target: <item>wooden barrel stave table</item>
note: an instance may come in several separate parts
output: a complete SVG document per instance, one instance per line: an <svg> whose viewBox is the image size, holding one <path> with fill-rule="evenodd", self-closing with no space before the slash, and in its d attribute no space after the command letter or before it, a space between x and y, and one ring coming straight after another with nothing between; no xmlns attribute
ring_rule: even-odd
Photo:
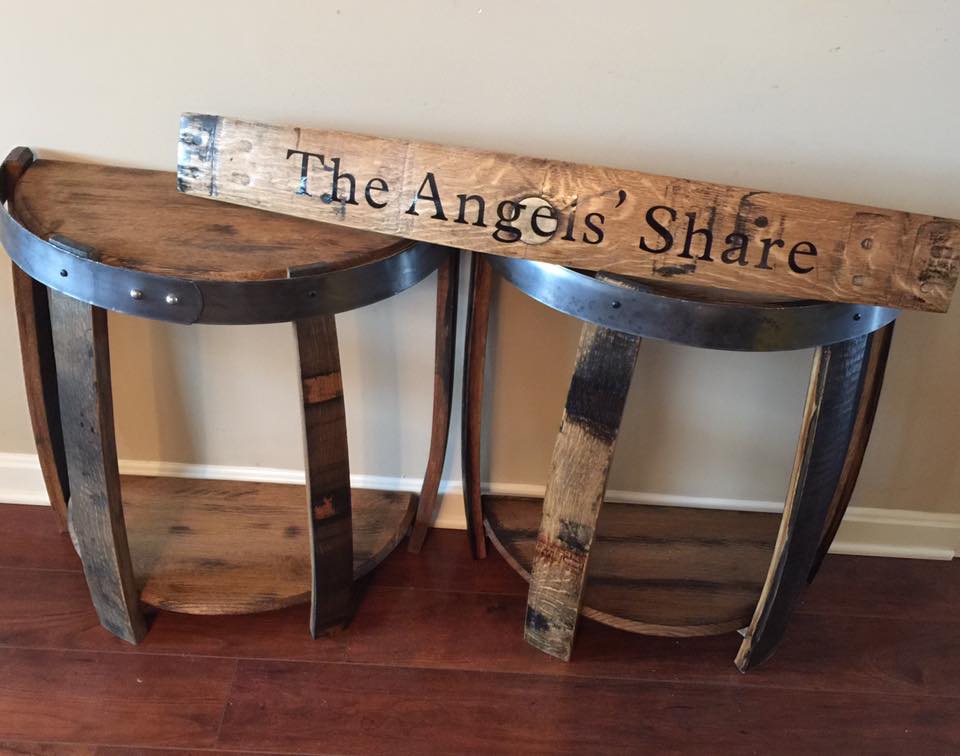
<svg viewBox="0 0 960 756"><path fill-rule="evenodd" d="M143 605L183 612L210 614L263 611L309 600L311 633L345 624L354 609L353 581L384 559L413 526L411 549L422 545L436 505L450 413L458 254L451 249L193 198L177 192L176 174L36 159L27 148L17 148L4 161L0 175L0 241L14 261L14 287L29 408L44 479L52 505L74 539L101 623L116 636L135 643L146 633ZM293 321L299 354L306 459L307 509L302 486L120 476L117 466L106 309L176 323L244 324ZM403 291L438 270L436 370L430 456L421 494L351 490L335 313L370 304Z"/></svg>
<svg viewBox="0 0 960 756"><path fill-rule="evenodd" d="M771 656L805 584L815 576L850 500L872 427L897 310L883 307L806 301L768 301L751 295L652 285L599 272L595 277L564 267L522 259L474 255L470 277L463 403L463 469L468 536L476 558L486 556L486 537L530 584L524 635L532 645L558 658L569 660L580 614L632 632L672 636L706 635L740 630L744 637L735 663L744 672ZM604 503L606 480L642 336L711 349L761 352L814 347L814 360L791 479L782 516ZM482 495L480 447L484 364L493 275L500 275L527 295L584 323L560 431L555 444L544 501Z"/></svg>

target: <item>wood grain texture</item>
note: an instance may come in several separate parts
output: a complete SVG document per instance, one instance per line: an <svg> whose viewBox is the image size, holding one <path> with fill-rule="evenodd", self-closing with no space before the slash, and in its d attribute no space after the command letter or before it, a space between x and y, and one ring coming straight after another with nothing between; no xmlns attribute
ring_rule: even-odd
<svg viewBox="0 0 960 756"><path fill-rule="evenodd" d="M468 539L475 559L486 558L486 541L484 528L481 489L482 425L487 336L489 327L490 307L492 292L492 270L488 261L480 254L472 254L470 258L470 275L465 338L461 416L461 446L465 515Z"/></svg>
<svg viewBox="0 0 960 756"><path fill-rule="evenodd" d="M184 192L303 217L482 252L531 258L572 267L606 271L653 280L682 281L699 285L789 297L882 304L911 309L946 311L960 268L960 223L948 219L621 170L325 130L275 126L207 115L186 114L182 117L178 164L178 183ZM539 217L524 199L548 204Z"/></svg>
<svg viewBox="0 0 960 756"><path fill-rule="evenodd" d="M30 166L34 163L35 157L31 150L25 147L16 147L5 157L0 168L0 201L10 203L15 193L16 185Z"/></svg>
<svg viewBox="0 0 960 756"><path fill-rule="evenodd" d="M293 323L298 346L303 414L307 502L311 545L312 592L310 630L314 637L323 630L343 626L352 614L353 592L353 546L350 478L345 411L335 316L323 315Z"/></svg>
<svg viewBox="0 0 960 756"><path fill-rule="evenodd" d="M316 273L361 266L392 255L411 245L411 241L259 211L209 203L177 193L175 174L170 173L38 159L21 178L11 210L16 218L35 234L45 239L54 232L95 248L99 262L119 267L198 280L253 280L286 278L288 269L309 266Z"/></svg>
<svg viewBox="0 0 960 756"><path fill-rule="evenodd" d="M46 491L52 507L57 515L61 531L65 531L67 526L67 507L70 497L69 482L61 421L56 365L50 319L48 291L44 285L33 280L17 266L12 265L13 287L21 351L21 361L33 434Z"/></svg>
<svg viewBox="0 0 960 756"><path fill-rule="evenodd" d="M419 498L417 515L408 543L409 551L419 553L426 538L428 530L432 525L438 499L440 482L446 455L453 395L453 380L455 360L456 322L459 282L459 252L448 256L438 270L437 289L433 406L430 443L427 465Z"/></svg>
<svg viewBox="0 0 960 756"><path fill-rule="evenodd" d="M17 739L43 732L43 739L80 743L198 747L215 744L224 705L237 664L233 659L177 658L134 654L68 652L53 650L16 650L1 648L0 657L0 738Z"/></svg>
<svg viewBox="0 0 960 756"><path fill-rule="evenodd" d="M18 327L22 365L30 418L42 474L49 500L57 515L61 531L66 531L69 488L61 425L55 361L50 323L49 306L46 287L34 281L15 265L12 265L13 288ZM17 185L34 161L33 153L29 149L21 147L13 150L0 167L0 199L12 205Z"/></svg>
<svg viewBox="0 0 960 756"><path fill-rule="evenodd" d="M431 589L415 575L407 586L386 587L373 580L349 632L315 640L303 631L304 606L266 613L220 618L162 612L153 623L147 645L131 647L100 631L80 574L0 569L0 641L4 646L160 654L350 663L370 665L616 679L660 679L722 686L791 689L960 697L960 639L956 620L936 620L923 615L903 616L903 609L883 618L804 613L802 609L792 618L790 635L766 674L740 675L729 659L740 638L735 633L694 638L674 638L634 635L588 620L579 629L575 662L563 665L526 645L517 629L525 611L524 595ZM937 584L952 593L949 567L940 563ZM468 551L461 547L458 568L471 561ZM824 596L835 603L843 599L843 591ZM496 554L481 564L504 564ZM400 549L385 562L385 567L406 551Z"/></svg>
<svg viewBox="0 0 960 756"><path fill-rule="evenodd" d="M524 637L536 648L564 660L569 660L582 601L588 563L627 395L632 379L641 340L638 336L610 330L593 324L584 324L558 436L553 450L531 578ZM599 274L602 280L628 287L630 283Z"/></svg>
<svg viewBox="0 0 960 756"><path fill-rule="evenodd" d="M156 756L202 756L206 754L215 753L221 756L255 756L250 752L227 750L194 749L174 747L162 748L98 745L90 745L29 741L0 741L0 753L15 756Z"/></svg>
<svg viewBox="0 0 960 756"><path fill-rule="evenodd" d="M146 643L134 648L101 631L81 574L68 570L0 568L0 753L152 754L148 747L216 752L463 752L620 751L821 752L826 741L837 752L946 753L957 750L957 706L960 699L960 563L831 556L792 620L789 636L770 665L752 675L740 675L728 661L739 635L676 639L634 635L586 620L580 629L574 663L560 664L524 643L518 630L526 606L524 582L495 554L481 563L473 560L461 532L436 530L421 556L398 548L373 575L350 632L313 641L304 630L305 606L227 618L159 612ZM54 535L48 508L0 505L0 540L41 543ZM642 706L644 717L624 716ZM477 717L495 724L476 728Z"/></svg>
<svg viewBox="0 0 960 756"><path fill-rule="evenodd" d="M70 541L56 527L58 520L52 508L27 505L0 505L0 516L3 524L0 528L0 567L30 568L39 570L82 571L82 565Z"/></svg>
<svg viewBox="0 0 960 756"><path fill-rule="evenodd" d="M696 636L730 632L748 625L761 591L776 538L779 516L772 514L663 507L605 502L601 508L590 553L581 616L630 632L675 637ZM490 540L523 579L529 580L537 549L542 507L540 499L493 496L483 497Z"/></svg>
<svg viewBox="0 0 960 756"><path fill-rule="evenodd" d="M864 367L863 384L851 439L838 485L829 509L827 522L808 580L813 581L836 535L853 494L869 441L879 401L895 325L895 321L868 336L866 363Z"/></svg>
<svg viewBox="0 0 960 756"><path fill-rule="evenodd" d="M498 594L508 594L526 598L527 585L503 559L483 560L473 560L470 545L464 537L462 531L446 529L436 529L431 538L431 547L417 554L402 550L397 551L371 575L371 585L396 588L416 585L432 591L463 591Z"/></svg>
<svg viewBox="0 0 960 756"><path fill-rule="evenodd" d="M222 747L301 752L323 750L336 753L502 753L506 754L659 753L801 753L822 752L826 739L830 750L840 753L949 753L960 747L960 730L955 721L956 701L919 696L857 695L798 689L789 690L790 717L783 717L784 698L769 689L744 688L736 691L713 685L689 685L666 680L614 680L597 678L373 667L335 664L260 661L241 662L219 742Z"/></svg>
<svg viewBox="0 0 960 756"><path fill-rule="evenodd" d="M136 579L144 604L167 610L197 614L232 614L267 611L311 600L311 543L309 535L309 516L303 509L303 486L246 482L122 476L123 500ZM410 494L358 489L352 492L353 534L351 579L366 575L392 551L407 532L413 513Z"/></svg>
<svg viewBox="0 0 960 756"><path fill-rule="evenodd" d="M128 544L121 499L115 435L106 311L58 293L50 291L50 303L64 441L71 486L71 502L69 516L93 602L103 625L108 631L131 643L138 643L146 631L146 625L140 608Z"/></svg>
<svg viewBox="0 0 960 756"><path fill-rule="evenodd" d="M302 629L307 610L301 605L273 612L229 617L214 617L161 612L155 620L146 645L131 647L102 632L88 600L82 574L22 569L0 570L0 642L3 646L139 653L316 661L583 677L686 681L741 687L889 693L960 697L960 660L956 600L960 586L960 565L833 556L826 563L851 576L872 570L891 580L892 589L864 578L863 589L876 588L877 609L868 606L866 616L831 613L860 582L819 583L810 591L826 609L810 613L802 605L792 620L789 638L765 672L742 676L729 661L740 639L736 634L695 638L659 638L625 633L589 620L581 624L574 663L560 664L524 643L518 629L525 610L525 583L495 554L481 563L472 560L460 533L437 530L424 560L438 550L448 551L450 576L464 581L437 589L436 571L420 570L405 550L396 550L373 575L350 632L314 641ZM477 568L485 572L503 570L513 581L507 592L493 592L471 578ZM905 591L913 585L924 595L934 594L927 586L937 586L938 604L915 603ZM393 573L392 586L381 583L383 573Z"/></svg>
<svg viewBox="0 0 960 756"><path fill-rule="evenodd" d="M737 667L744 673L764 662L773 654L785 631L787 623L812 568L847 457L864 383L868 336L862 336L848 341L816 349L795 460L782 519L768 573L754 614L736 658Z"/></svg>

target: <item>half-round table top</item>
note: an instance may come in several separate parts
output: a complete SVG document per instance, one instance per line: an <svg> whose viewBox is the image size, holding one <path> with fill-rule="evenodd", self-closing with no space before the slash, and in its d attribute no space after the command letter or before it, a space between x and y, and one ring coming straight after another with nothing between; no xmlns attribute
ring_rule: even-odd
<svg viewBox="0 0 960 756"><path fill-rule="evenodd" d="M410 240L188 196L178 192L175 173L52 160L36 160L16 184L11 213L32 233L44 239L59 234L94 250L94 258L101 263L127 269L200 281L253 281L286 278L290 269L309 266L315 274L362 266L391 256L413 244Z"/></svg>

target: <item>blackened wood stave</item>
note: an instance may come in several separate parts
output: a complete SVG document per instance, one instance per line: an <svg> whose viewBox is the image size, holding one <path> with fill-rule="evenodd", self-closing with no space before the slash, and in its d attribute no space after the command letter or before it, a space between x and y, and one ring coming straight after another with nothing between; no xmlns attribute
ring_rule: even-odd
<svg viewBox="0 0 960 756"><path fill-rule="evenodd" d="M32 428L45 487L52 507L57 515L61 529L65 532L67 525L67 507L69 500L69 486L61 425L55 361L50 323L49 303L46 287L34 281L17 266L12 265L13 289L16 309L24 379ZM19 147L10 153L0 168L1 196L12 206L17 184L35 160L30 149Z"/></svg>
<svg viewBox="0 0 960 756"><path fill-rule="evenodd" d="M761 596L736 658L738 668L745 672L764 662L775 650L782 637L791 613L804 587L815 559L848 453L864 383L868 337L864 336L837 344L816 349L793 472L773 556Z"/></svg>
<svg viewBox="0 0 960 756"><path fill-rule="evenodd" d="M91 595L102 625L115 635L131 643L139 643L147 630L140 607L123 517L115 437L106 314L103 310L51 291L50 305L66 456L71 483L70 520Z"/></svg>
<svg viewBox="0 0 960 756"><path fill-rule="evenodd" d="M530 644L551 655L566 660L570 657L581 605L588 563L627 395L633 375L641 339L635 335L614 331L592 324L582 326L580 341L559 433L554 447L531 577L524 636ZM627 287L629 282L599 274L598 278Z"/></svg>
<svg viewBox="0 0 960 756"><path fill-rule="evenodd" d="M466 328L462 407L462 441L461 445L464 493L464 502L468 536L474 557L480 559L486 557L486 540L484 531L481 486L481 440L486 350L492 289L492 269L482 254L471 254L470 279Z"/></svg>
<svg viewBox="0 0 960 756"><path fill-rule="evenodd" d="M46 492L58 519L62 532L67 528L67 508L70 497L69 481L61 418L56 365L51 327L48 290L44 285L32 279L17 266L12 265L14 296L20 340L22 366L32 429Z"/></svg>
<svg viewBox="0 0 960 756"><path fill-rule="evenodd" d="M868 336L867 356L864 370L863 385L851 440L838 486L831 504L827 523L808 580L814 579L836 535L853 494L866 451L880 399L885 371L891 345L895 321Z"/></svg>

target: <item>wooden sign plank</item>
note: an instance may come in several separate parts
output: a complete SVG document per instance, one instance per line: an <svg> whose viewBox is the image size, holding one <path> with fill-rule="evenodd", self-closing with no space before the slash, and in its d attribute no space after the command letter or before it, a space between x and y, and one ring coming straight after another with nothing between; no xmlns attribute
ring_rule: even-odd
<svg viewBox="0 0 960 756"><path fill-rule="evenodd" d="M960 269L960 221L608 168L338 132L275 126L207 115L187 114L182 117L178 161L178 184L183 192L297 216L488 253L528 258L575 267L781 297L874 304L946 312Z"/></svg>

